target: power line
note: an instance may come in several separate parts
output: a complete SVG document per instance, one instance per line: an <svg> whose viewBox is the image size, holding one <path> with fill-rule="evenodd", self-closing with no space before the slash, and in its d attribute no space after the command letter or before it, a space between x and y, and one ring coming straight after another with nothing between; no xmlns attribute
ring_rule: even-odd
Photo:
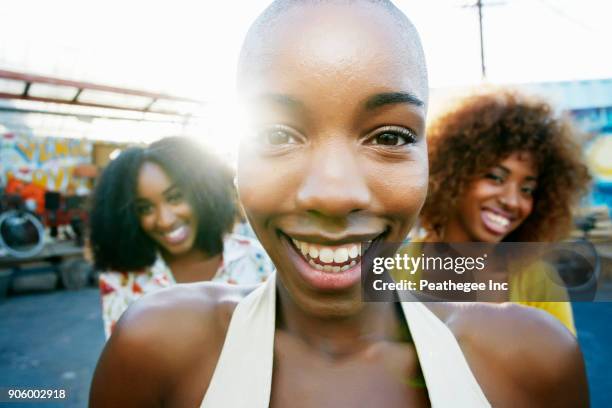
<svg viewBox="0 0 612 408"><path fill-rule="evenodd" d="M552 4L545 0L538 0L541 4L554 13L570 22L579 26L591 32L598 32L594 28L568 14L563 10L556 5Z"/></svg>

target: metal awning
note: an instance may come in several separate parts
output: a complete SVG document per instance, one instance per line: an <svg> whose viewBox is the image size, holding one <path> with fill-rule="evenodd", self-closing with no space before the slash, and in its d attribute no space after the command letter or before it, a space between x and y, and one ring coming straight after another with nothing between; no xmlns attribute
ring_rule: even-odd
<svg viewBox="0 0 612 408"><path fill-rule="evenodd" d="M98 108L176 116L187 118L194 116L199 109L204 105L204 101L161 93L157 93L138 90L70 80L5 70L0 70L0 99L25 100L45 104L49 103L94 108ZM57 114L49 110L43 106L42 110L35 113L42 113ZM80 116L76 112L74 116ZM32 111L22 113L33 113ZM147 120L144 116L142 120Z"/></svg>

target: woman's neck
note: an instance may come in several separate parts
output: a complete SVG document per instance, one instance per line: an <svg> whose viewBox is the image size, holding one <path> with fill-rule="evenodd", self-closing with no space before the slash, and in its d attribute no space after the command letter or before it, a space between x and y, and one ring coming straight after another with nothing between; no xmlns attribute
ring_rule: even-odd
<svg viewBox="0 0 612 408"><path fill-rule="evenodd" d="M464 229L456 222L449 222L440 234L434 233L435 241L430 242L451 242L455 243L472 242L472 241Z"/></svg>
<svg viewBox="0 0 612 408"><path fill-rule="evenodd" d="M459 250L462 255L470 255L473 257L483 256L484 253L488 256L486 269L483 273L473 272L473 278L474 282L485 282L494 281L497 283L506 283L510 280L507 264L507 259L496 252L497 243L485 243L481 242L479 245L475 246L464 245L454 246L454 250ZM441 236L430 230L423 241L431 243L441 242L462 244L476 241L470 240L467 236L457 229L452 228L443 230L445 235ZM509 293L502 293L496 294L493 292L488 293L490 302L504 302L509 300Z"/></svg>
<svg viewBox="0 0 612 408"><path fill-rule="evenodd" d="M211 256L199 249L193 248L192 250L180 255L175 255L162 251L161 255L164 261L168 266L177 283L187 283L201 281L208 281L213 279L222 261L222 254Z"/></svg>
<svg viewBox="0 0 612 408"><path fill-rule="evenodd" d="M406 340L406 335L402 330L402 324L398 319L394 303L363 303L358 312L350 316L338 318L327 318L306 312L296 304L286 290L279 283L277 315L277 327L300 339L310 347L333 358L339 358L358 353L365 350L376 342L381 341L395 341Z"/></svg>

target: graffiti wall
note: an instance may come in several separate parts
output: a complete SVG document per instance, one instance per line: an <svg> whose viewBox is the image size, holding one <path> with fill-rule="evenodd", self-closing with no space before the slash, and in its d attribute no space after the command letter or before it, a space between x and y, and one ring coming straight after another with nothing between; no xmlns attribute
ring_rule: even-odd
<svg viewBox="0 0 612 408"><path fill-rule="evenodd" d="M611 211L612 209L612 133L599 134L596 139L591 143L587 149L587 157L591 171L594 177L594 182L592 196L594 204L606 204Z"/></svg>
<svg viewBox="0 0 612 408"><path fill-rule="evenodd" d="M574 118L581 128L594 136L592 140L588 143L585 150L587 161L594 179L591 198L593 205L607 205L612 214L612 107L604 107L602 108L583 109L572 112Z"/></svg>
<svg viewBox="0 0 612 408"><path fill-rule="evenodd" d="M74 167L80 164L88 164L92 162L92 145L91 141L48 137L44 138L10 133L1 134L0 145L0 185L5 185L8 179L12 177L41 186L48 190L66 193L70 190L75 191L79 189L89 189L87 180L73 176Z"/></svg>

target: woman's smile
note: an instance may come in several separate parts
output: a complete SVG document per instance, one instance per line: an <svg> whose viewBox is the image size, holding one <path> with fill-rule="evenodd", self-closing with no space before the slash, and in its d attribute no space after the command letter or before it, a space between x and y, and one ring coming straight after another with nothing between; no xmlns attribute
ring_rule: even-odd
<svg viewBox="0 0 612 408"><path fill-rule="evenodd" d="M344 290L359 284L361 275L361 257L368 249L372 241L382 238L382 234L373 233L358 236L350 235L331 241L322 236L312 235L288 235L281 232L280 237L287 250L295 268L303 280L311 287L316 290Z"/></svg>
<svg viewBox="0 0 612 408"><path fill-rule="evenodd" d="M481 211L481 219L485 227L494 234L504 236L510 232L513 223L516 219L516 217L506 211L496 208L483 207Z"/></svg>
<svg viewBox="0 0 612 408"><path fill-rule="evenodd" d="M166 242L169 246L178 245L184 241L189 238L189 234L191 233L191 229L189 225L185 224L181 224L172 228L171 230L162 232L161 230L156 232L164 242Z"/></svg>

